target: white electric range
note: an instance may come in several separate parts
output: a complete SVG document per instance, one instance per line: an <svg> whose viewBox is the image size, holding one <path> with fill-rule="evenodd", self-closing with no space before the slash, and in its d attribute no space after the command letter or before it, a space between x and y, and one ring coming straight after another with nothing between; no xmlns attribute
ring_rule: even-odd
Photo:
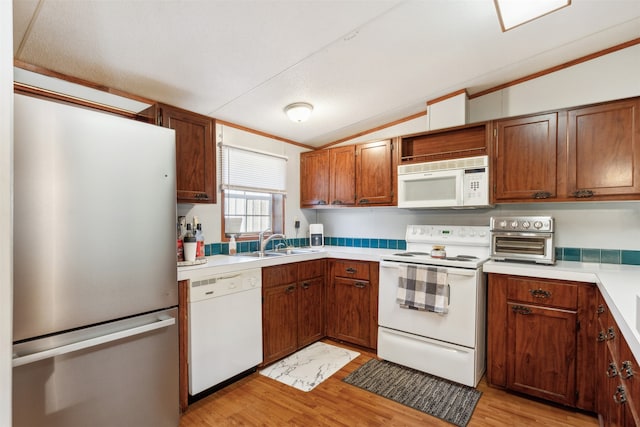
<svg viewBox="0 0 640 427"><path fill-rule="evenodd" d="M489 227L477 226L409 225L406 230L407 251L381 257L379 279L378 354L380 358L470 386L476 386L485 370L486 354L485 342L486 330L486 280L481 267L490 257L490 238ZM425 268L435 268L446 274L447 292L447 314L404 308L396 301L399 279L409 265ZM435 256L431 256L433 246L437 246ZM447 254L443 259L442 250Z"/></svg>

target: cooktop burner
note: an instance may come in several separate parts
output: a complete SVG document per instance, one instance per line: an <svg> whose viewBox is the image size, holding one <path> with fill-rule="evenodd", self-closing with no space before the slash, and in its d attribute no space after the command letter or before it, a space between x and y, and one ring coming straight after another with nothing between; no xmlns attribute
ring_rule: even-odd
<svg viewBox="0 0 640 427"><path fill-rule="evenodd" d="M404 252L400 253L397 253L392 255L401 256L408 256L406 257L415 256L423 256L430 255L429 253L421 252Z"/></svg>

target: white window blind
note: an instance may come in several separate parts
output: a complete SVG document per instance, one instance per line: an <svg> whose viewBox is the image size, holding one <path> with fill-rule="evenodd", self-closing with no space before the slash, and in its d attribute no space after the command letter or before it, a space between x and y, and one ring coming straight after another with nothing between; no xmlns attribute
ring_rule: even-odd
<svg viewBox="0 0 640 427"><path fill-rule="evenodd" d="M286 169L287 157L236 146L221 143L220 149L221 167L221 189L226 190L258 191L276 194L286 194Z"/></svg>

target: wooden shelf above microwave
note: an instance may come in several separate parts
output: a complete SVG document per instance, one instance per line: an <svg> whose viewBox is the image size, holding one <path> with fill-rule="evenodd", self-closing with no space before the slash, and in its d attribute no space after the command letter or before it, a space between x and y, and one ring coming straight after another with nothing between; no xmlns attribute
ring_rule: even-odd
<svg viewBox="0 0 640 427"><path fill-rule="evenodd" d="M400 164L418 163L448 159L479 156L488 154L488 142L490 138L490 130L489 121L468 125L403 136L401 140Z"/></svg>

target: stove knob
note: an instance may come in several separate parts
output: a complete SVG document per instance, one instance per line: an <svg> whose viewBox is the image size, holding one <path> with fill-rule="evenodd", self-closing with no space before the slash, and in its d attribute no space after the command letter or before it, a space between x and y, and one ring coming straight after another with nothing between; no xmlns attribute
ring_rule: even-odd
<svg viewBox="0 0 640 427"><path fill-rule="evenodd" d="M538 229L542 228L543 225L541 221L536 221L534 222L534 226L537 230Z"/></svg>
<svg viewBox="0 0 640 427"><path fill-rule="evenodd" d="M485 231L480 231L478 235L481 237L486 237L486 235L487 235Z"/></svg>
<svg viewBox="0 0 640 427"><path fill-rule="evenodd" d="M507 226L507 221L505 220L501 220L499 223L499 227L502 228L506 228Z"/></svg>
<svg viewBox="0 0 640 427"><path fill-rule="evenodd" d="M531 225L529 221L525 221L522 223L522 227L526 229L528 229Z"/></svg>
<svg viewBox="0 0 640 427"><path fill-rule="evenodd" d="M469 235L470 237L474 237L476 234L474 230L470 230Z"/></svg>
<svg viewBox="0 0 640 427"><path fill-rule="evenodd" d="M511 225L512 229L513 227L514 229L518 227L518 222L516 221L512 221L510 225Z"/></svg>

